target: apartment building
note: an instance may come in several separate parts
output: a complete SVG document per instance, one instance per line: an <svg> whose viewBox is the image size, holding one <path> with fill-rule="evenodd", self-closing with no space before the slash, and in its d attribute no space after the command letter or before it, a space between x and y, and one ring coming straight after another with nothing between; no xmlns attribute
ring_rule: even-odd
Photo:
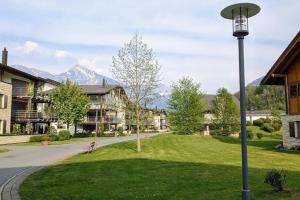
<svg viewBox="0 0 300 200"><path fill-rule="evenodd" d="M50 112L50 99L48 95L44 94L44 92L53 88L59 84L52 80L34 76L9 66L7 64L8 53L5 47L2 53L2 62L0 65L0 134L9 134L12 132L14 124L18 124L20 127L23 133L31 134L34 133L45 133L51 124L55 119Z"/></svg>
<svg viewBox="0 0 300 200"><path fill-rule="evenodd" d="M119 127L126 128L126 122L125 118L126 112L126 103L128 100L125 92L123 88L119 86L115 85L114 86L110 85L106 85L105 80L102 85L79 85L82 89L84 93L90 98L91 102L90 110L88 111L86 119L79 125L78 130L82 129L84 131L96 131L96 123L103 123L105 130L117 130Z"/></svg>

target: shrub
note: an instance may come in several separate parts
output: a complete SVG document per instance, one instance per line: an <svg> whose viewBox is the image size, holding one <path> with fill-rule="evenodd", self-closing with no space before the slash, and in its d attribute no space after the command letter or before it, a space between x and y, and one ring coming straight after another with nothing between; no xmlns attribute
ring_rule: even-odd
<svg viewBox="0 0 300 200"><path fill-rule="evenodd" d="M265 177L265 183L270 185L275 188L276 191L283 191L284 189L284 185L286 181L286 172L282 170L275 170L275 169L268 172L267 173Z"/></svg>
<svg viewBox="0 0 300 200"><path fill-rule="evenodd" d="M14 124L12 130L12 134L15 135L20 135L22 133L21 126L20 124Z"/></svg>
<svg viewBox="0 0 300 200"><path fill-rule="evenodd" d="M269 123L264 123L261 128L263 130L270 133L273 132L274 132L274 130L273 126Z"/></svg>
<svg viewBox="0 0 300 200"><path fill-rule="evenodd" d="M253 125L260 127L264 124L264 119L263 118L259 118L259 119L253 121Z"/></svg>
<svg viewBox="0 0 300 200"><path fill-rule="evenodd" d="M49 137L49 141L58 141L59 140L59 136L56 134L50 134L48 135Z"/></svg>
<svg viewBox="0 0 300 200"><path fill-rule="evenodd" d="M29 141L32 142L41 142L42 140L42 136L36 135L38 136L31 136Z"/></svg>
<svg viewBox="0 0 300 200"><path fill-rule="evenodd" d="M124 129L122 128L124 127L119 127L118 129L118 133L121 134L123 134Z"/></svg>
<svg viewBox="0 0 300 200"><path fill-rule="evenodd" d="M50 139L48 135L45 135L41 136L41 141L49 141Z"/></svg>
<svg viewBox="0 0 300 200"><path fill-rule="evenodd" d="M253 125L251 121L247 121L246 124L248 126L252 126Z"/></svg>
<svg viewBox="0 0 300 200"><path fill-rule="evenodd" d="M215 130L211 130L210 133L212 135L218 136L222 135L222 131L219 129L213 129Z"/></svg>
<svg viewBox="0 0 300 200"><path fill-rule="evenodd" d="M87 131L87 132L76 133L72 136L75 137L88 137L95 136L91 131Z"/></svg>
<svg viewBox="0 0 300 200"><path fill-rule="evenodd" d="M274 127L274 131L279 131L280 130L282 126L282 122L280 120L276 120L272 123L273 129Z"/></svg>
<svg viewBox="0 0 300 200"><path fill-rule="evenodd" d="M253 139L255 135L253 131L250 129L248 129L247 132L247 138L251 140Z"/></svg>
<svg viewBox="0 0 300 200"><path fill-rule="evenodd" d="M256 136L258 139L262 139L263 135L262 133L257 133Z"/></svg>
<svg viewBox="0 0 300 200"><path fill-rule="evenodd" d="M59 137L59 139L60 141L65 140L69 140L71 135L69 130L61 130L58 135Z"/></svg>
<svg viewBox="0 0 300 200"><path fill-rule="evenodd" d="M48 134L57 134L57 130L54 126L50 126L49 131L48 129Z"/></svg>

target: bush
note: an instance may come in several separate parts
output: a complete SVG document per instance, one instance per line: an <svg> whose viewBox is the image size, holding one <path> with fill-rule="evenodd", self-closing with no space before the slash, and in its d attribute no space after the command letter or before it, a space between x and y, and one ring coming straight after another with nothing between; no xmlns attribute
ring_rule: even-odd
<svg viewBox="0 0 300 200"><path fill-rule="evenodd" d="M72 136L75 137L89 137L93 136L93 133L91 131L87 131L87 132L76 133Z"/></svg>
<svg viewBox="0 0 300 200"><path fill-rule="evenodd" d="M253 139L255 135L253 131L250 129L248 129L247 132L247 138L251 140Z"/></svg>
<svg viewBox="0 0 300 200"><path fill-rule="evenodd" d="M279 120L275 120L277 121L274 121L272 125L274 129L274 131L279 131L280 130L282 126L282 122Z"/></svg>
<svg viewBox="0 0 300 200"><path fill-rule="evenodd" d="M14 124L12 128L12 134L15 135L20 135L22 133L21 126L20 124Z"/></svg>
<svg viewBox="0 0 300 200"><path fill-rule="evenodd" d="M59 136L56 134L50 134L48 135L49 137L49 141L58 141L59 140Z"/></svg>
<svg viewBox="0 0 300 200"><path fill-rule="evenodd" d="M265 123L265 120L263 118L259 118L259 119L253 121L253 125L260 127Z"/></svg>
<svg viewBox="0 0 300 200"><path fill-rule="evenodd" d="M42 136L38 136L40 135L36 136L31 136L29 141L32 142L41 142L42 140Z"/></svg>
<svg viewBox="0 0 300 200"><path fill-rule="evenodd" d="M270 133L273 132L274 132L274 130L273 126L269 123L264 123L261 128L263 130Z"/></svg>
<svg viewBox="0 0 300 200"><path fill-rule="evenodd" d="M252 122L251 121L247 121L246 124L246 126L253 126Z"/></svg>
<svg viewBox="0 0 300 200"><path fill-rule="evenodd" d="M262 139L263 138L263 134L261 133L257 133L256 136L258 139Z"/></svg>
<svg viewBox="0 0 300 200"><path fill-rule="evenodd" d="M266 174L264 183L268 184L275 188L276 191L283 191L284 189L284 185L286 181L286 172L282 170L275 170L275 169L270 171Z"/></svg>
<svg viewBox="0 0 300 200"><path fill-rule="evenodd" d="M41 136L41 141L49 141L50 139L48 135L45 135Z"/></svg>
<svg viewBox="0 0 300 200"><path fill-rule="evenodd" d="M118 129L118 133L121 134L123 134L124 129L122 128L124 127L119 127Z"/></svg>
<svg viewBox="0 0 300 200"><path fill-rule="evenodd" d="M71 135L69 130L61 130L58 135L60 141L65 140L69 140Z"/></svg>
<svg viewBox="0 0 300 200"><path fill-rule="evenodd" d="M219 129L213 129L215 130L211 130L210 133L211 135L218 136L222 135L222 131Z"/></svg>
<svg viewBox="0 0 300 200"><path fill-rule="evenodd" d="M51 134L55 135L53 134L57 134L57 130L54 126L50 126L49 130L48 131L49 136Z"/></svg>

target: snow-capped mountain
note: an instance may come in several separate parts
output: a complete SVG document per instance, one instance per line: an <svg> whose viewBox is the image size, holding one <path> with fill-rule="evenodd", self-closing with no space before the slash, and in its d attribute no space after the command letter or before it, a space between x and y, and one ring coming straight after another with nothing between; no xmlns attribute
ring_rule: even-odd
<svg viewBox="0 0 300 200"><path fill-rule="evenodd" d="M102 84L104 79L106 80L108 84L117 84L117 81L108 77L101 75L94 71L82 66L78 65L75 66L70 69L66 72L58 74L55 75L48 72L20 65L13 65L12 67L33 75L44 78L48 78L60 82L69 79L76 82L77 84L88 85L92 85Z"/></svg>
<svg viewBox="0 0 300 200"><path fill-rule="evenodd" d="M108 84L117 84L119 83L115 80L106 76L99 74L96 72L85 67L77 65L73 67L67 71L59 74L52 74L48 72L37 69L24 66L20 65L13 65L11 66L15 68L38 77L47 78L60 82L69 79L76 82L77 84L86 85L100 85L103 83L103 79L105 79ZM157 107L158 108L162 109L166 108L167 104L166 102L167 102L170 92L170 88L164 84L160 84L160 86L156 89L157 97L154 102L150 105L149 106L153 108Z"/></svg>

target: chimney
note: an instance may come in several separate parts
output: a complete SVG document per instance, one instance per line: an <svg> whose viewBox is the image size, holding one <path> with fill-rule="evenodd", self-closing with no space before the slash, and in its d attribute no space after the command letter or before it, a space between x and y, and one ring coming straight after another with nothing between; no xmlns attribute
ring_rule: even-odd
<svg viewBox="0 0 300 200"><path fill-rule="evenodd" d="M7 62L8 52L5 47L4 50L2 52L2 63L3 65L7 65Z"/></svg>

